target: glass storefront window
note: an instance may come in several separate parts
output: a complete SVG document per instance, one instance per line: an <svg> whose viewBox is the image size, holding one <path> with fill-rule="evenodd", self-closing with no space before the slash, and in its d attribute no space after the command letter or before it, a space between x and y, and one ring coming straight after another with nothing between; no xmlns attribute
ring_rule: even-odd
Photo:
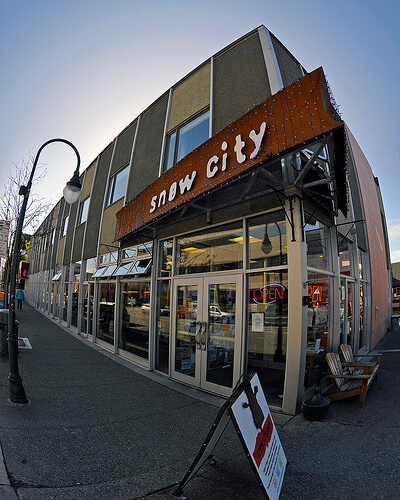
<svg viewBox="0 0 400 500"><path fill-rule="evenodd" d="M243 266L243 231L242 222L218 228L212 229L208 231L193 235L182 237L177 240L178 252L178 274L186 274L241 269Z"/></svg>
<svg viewBox="0 0 400 500"><path fill-rule="evenodd" d="M54 283L54 288L53 307L52 312L54 317L59 318L59 314L60 314L59 310L60 304L60 284L57 280Z"/></svg>
<svg viewBox="0 0 400 500"><path fill-rule="evenodd" d="M138 246L137 250L137 254L139 257L142 256L151 254L152 252L153 243L151 242L144 244Z"/></svg>
<svg viewBox="0 0 400 500"><path fill-rule="evenodd" d="M209 342L207 352L207 371L206 380L209 382L231 388L233 384L234 370L236 327L237 288L235 283L214 283L209 285L208 290L208 330Z"/></svg>
<svg viewBox="0 0 400 500"><path fill-rule="evenodd" d="M329 343L329 277L317 273L309 272L308 275L307 294L311 301L308 308L308 335L307 340L310 347L315 344L316 340L320 339L320 347L328 347Z"/></svg>
<svg viewBox="0 0 400 500"><path fill-rule="evenodd" d="M287 253L286 226L283 214L268 214L249 220L249 268L253 269L283 265L287 264Z"/></svg>
<svg viewBox="0 0 400 500"><path fill-rule="evenodd" d="M73 281L71 284L72 288L71 309L71 325L77 328L78 322L78 298L80 278L81 264L82 263L78 262L73 265Z"/></svg>
<svg viewBox="0 0 400 500"><path fill-rule="evenodd" d="M69 279L69 267L68 265L65 269L64 283L63 298L62 319L63 321L67 322L68 302Z"/></svg>
<svg viewBox="0 0 400 500"><path fill-rule="evenodd" d="M100 256L99 262L100 266L102 264L106 264L110 263L115 262L118 260L118 251L116 251L106 254Z"/></svg>
<svg viewBox="0 0 400 500"><path fill-rule="evenodd" d="M330 315L329 292L329 277L318 273L310 272L308 274L307 294L311 301L308 307L307 328L306 374L305 379L305 385L306 387L316 383L317 371L318 366L319 352L328 348L330 341ZM326 366L322 364L322 373L325 373Z"/></svg>
<svg viewBox="0 0 400 500"><path fill-rule="evenodd" d="M54 310L55 298L54 294L55 292L55 287L54 282L51 282L50 287L51 287L50 302L50 313L53 314L54 314Z"/></svg>
<svg viewBox="0 0 400 500"><path fill-rule="evenodd" d="M351 276L352 274L350 255L350 251L351 247L350 243L346 240L342 240L339 244L339 256L340 274L345 275ZM340 239L340 234L339 237Z"/></svg>
<svg viewBox="0 0 400 500"><path fill-rule="evenodd" d="M168 373L169 361L169 350L170 328L170 311L171 289L171 284L169 280L159 282L159 293L157 313L157 326L156 349L156 369L165 373Z"/></svg>
<svg viewBox="0 0 400 500"><path fill-rule="evenodd" d="M206 112L196 117L189 122L178 128L169 134L166 139L166 145L163 169L165 172L177 162L188 154L209 138L209 126L210 112L208 109Z"/></svg>
<svg viewBox="0 0 400 500"><path fill-rule="evenodd" d="M196 325L198 317L197 303L198 299L199 285L187 285L177 286L177 295L176 300L177 308L174 312L176 315L176 329L175 359L175 371L189 376L194 378L196 370L196 332Z"/></svg>
<svg viewBox="0 0 400 500"><path fill-rule="evenodd" d="M150 281L134 281L130 282L121 283L121 334L119 344L120 348L147 360L149 352L149 329L150 307Z"/></svg>
<svg viewBox="0 0 400 500"><path fill-rule="evenodd" d="M359 277L361 280L365 279L364 265L366 257L366 253L363 251L359 249L358 250L358 265Z"/></svg>
<svg viewBox="0 0 400 500"><path fill-rule="evenodd" d="M134 247L132 247L124 249L123 252L122 259L126 259L130 258L135 257L137 253L137 249L136 246Z"/></svg>
<svg viewBox="0 0 400 500"><path fill-rule="evenodd" d="M84 285L83 292L83 303L81 321L81 331L85 334L92 335L93 310L93 303L94 283L88 283Z"/></svg>
<svg viewBox="0 0 400 500"><path fill-rule="evenodd" d="M314 219L314 220L309 221L305 227L307 247L307 266L325 270L330 270L328 236L328 232L324 225Z"/></svg>
<svg viewBox="0 0 400 500"><path fill-rule="evenodd" d="M359 343L358 348L361 349L363 348L366 342L365 338L364 327L364 321L365 299L365 288L364 283L360 283L360 315L359 336Z"/></svg>
<svg viewBox="0 0 400 500"><path fill-rule="evenodd" d="M269 403L281 405L283 400L283 395L286 361L288 306L288 275L287 271L257 273L249 276L248 333L247 372L257 372Z"/></svg>
<svg viewBox="0 0 400 500"><path fill-rule="evenodd" d="M171 277L172 273L172 260L173 244L172 240L168 240L160 243L160 264L158 276L161 277Z"/></svg>
<svg viewBox="0 0 400 500"><path fill-rule="evenodd" d="M97 337L102 340L110 344L114 345L114 319L115 297L115 283L99 283L99 305L98 326Z"/></svg>
<svg viewBox="0 0 400 500"><path fill-rule="evenodd" d="M91 259L87 259L86 264L85 276L84 281L86 281L91 280L91 279L97 268L97 258L89 258Z"/></svg>

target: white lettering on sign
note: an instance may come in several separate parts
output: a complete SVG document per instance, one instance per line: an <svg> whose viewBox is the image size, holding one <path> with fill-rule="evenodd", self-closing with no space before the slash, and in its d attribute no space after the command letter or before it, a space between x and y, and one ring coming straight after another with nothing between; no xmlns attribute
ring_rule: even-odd
<svg viewBox="0 0 400 500"><path fill-rule="evenodd" d="M236 157L239 164L243 163L246 159L246 157L242 152L243 147L244 149L245 143L242 139L240 133L237 137L236 135L236 143L234 149L235 153L236 151Z"/></svg>
<svg viewBox="0 0 400 500"><path fill-rule="evenodd" d="M193 182L197 174L197 172L195 171L193 171L191 177L188 176L190 175L186 175L184 179L182 179L179 181L180 193L182 194L186 191L184 190L188 191L191 189Z"/></svg>
<svg viewBox="0 0 400 500"><path fill-rule="evenodd" d="M207 178L212 178L218 174L219 170L224 171L228 170L228 153L226 152L229 148L228 142L223 141L221 145L221 150L225 152L222 155L222 159L217 155L213 155L208 161L206 167L206 174ZM192 189L197 172L195 169L192 173L179 180L179 183L173 182L170 187L168 193L168 201L171 202L175 199L178 193L178 183L180 195ZM266 129L266 122L263 122L258 133L254 130L250 130L249 138L254 144L254 148L250 155L249 159L254 159L259 153ZM246 159L246 155L242 152L246 144L242 138L241 133L235 137L235 144L233 148L236 155L237 163L242 164ZM151 207L149 212L152 213L159 207L163 206L166 202L167 198L167 190L164 189L159 195L153 196L150 203Z"/></svg>
<svg viewBox="0 0 400 500"><path fill-rule="evenodd" d="M266 122L263 122L260 127L260 131L259 134L256 134L255 130L252 130L249 134L250 139L254 142L255 146L255 148L253 151L250 155L250 159L252 159L256 157L259 151L263 137L265 133L266 126Z"/></svg>

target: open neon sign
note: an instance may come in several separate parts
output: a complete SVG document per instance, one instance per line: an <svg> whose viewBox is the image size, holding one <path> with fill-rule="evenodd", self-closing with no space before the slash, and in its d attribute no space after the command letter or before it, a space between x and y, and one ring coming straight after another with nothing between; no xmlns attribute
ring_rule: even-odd
<svg viewBox="0 0 400 500"><path fill-rule="evenodd" d="M258 304L262 304L265 305L273 303L279 299L283 300L285 288L282 284L269 284L264 286L253 291L253 301Z"/></svg>
<svg viewBox="0 0 400 500"><path fill-rule="evenodd" d="M323 292L322 285L308 285L307 290L307 295L311 298L313 302L321 302L322 300L322 294Z"/></svg>

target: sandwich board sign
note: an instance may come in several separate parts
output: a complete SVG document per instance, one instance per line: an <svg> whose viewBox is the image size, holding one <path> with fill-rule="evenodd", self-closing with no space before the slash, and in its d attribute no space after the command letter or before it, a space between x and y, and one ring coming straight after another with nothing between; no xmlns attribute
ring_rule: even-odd
<svg viewBox="0 0 400 500"><path fill-rule="evenodd" d="M215 462L212 453L221 436L230 420L232 420L253 469L266 498L273 500L278 500L283 482L287 461L257 374L244 375L244 380L234 391L232 395L222 406L210 431L201 449L187 473L176 489L172 492L173 496L180 497L186 484L190 481L207 459Z"/></svg>

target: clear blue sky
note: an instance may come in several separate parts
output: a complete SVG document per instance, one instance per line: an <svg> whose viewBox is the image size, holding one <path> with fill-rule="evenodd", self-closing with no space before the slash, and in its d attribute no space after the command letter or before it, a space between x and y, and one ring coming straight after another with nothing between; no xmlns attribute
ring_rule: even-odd
<svg viewBox="0 0 400 500"><path fill-rule="evenodd" d="M33 155L46 140L59 137L72 141L80 152L84 170L114 137L144 109L172 85L200 63L232 41L261 24L269 28L309 71L323 67L343 117L351 129L380 181L388 223L393 262L400 261L400 214L398 210L400 165L399 95L400 65L400 2L396 0L278 0L151 1L135 0L0 0L0 138L0 183L5 179L12 164ZM62 195L62 190L77 164L74 154L66 145L52 144L43 151L41 161L47 164L47 176L35 188L37 193L56 202Z"/></svg>

